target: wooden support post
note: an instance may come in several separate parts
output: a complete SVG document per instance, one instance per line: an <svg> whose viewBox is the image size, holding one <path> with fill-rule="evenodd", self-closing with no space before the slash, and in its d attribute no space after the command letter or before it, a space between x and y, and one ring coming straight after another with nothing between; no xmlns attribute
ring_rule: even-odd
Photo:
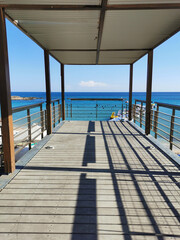
<svg viewBox="0 0 180 240"><path fill-rule="evenodd" d="M49 57L49 52L46 50L44 50L44 54L45 68L45 72L46 88L46 100L47 116L47 133L48 135L52 133L52 117L51 100L51 91L50 74Z"/></svg>
<svg viewBox="0 0 180 240"><path fill-rule="evenodd" d="M150 50L148 54L148 60L147 77L147 81L146 98L146 114L145 129L145 133L146 135L150 134L150 125L151 109L151 101L152 85L152 79L153 63L153 50Z"/></svg>
<svg viewBox="0 0 180 240"><path fill-rule="evenodd" d="M0 101L1 105L2 125L2 138L4 157L4 169L5 173L12 173L15 169L15 160L14 147L13 126L11 99L10 81L9 70L8 54L7 43L6 29L5 20L5 16L4 11L1 7L0 10Z"/></svg>
<svg viewBox="0 0 180 240"><path fill-rule="evenodd" d="M65 89L64 86L64 64L61 64L61 92L62 106L62 120L65 120L65 104L64 89Z"/></svg>
<svg viewBox="0 0 180 240"><path fill-rule="evenodd" d="M132 119L132 95L133 81L133 64L131 64L130 67L130 72L129 87L129 121L133 120Z"/></svg>

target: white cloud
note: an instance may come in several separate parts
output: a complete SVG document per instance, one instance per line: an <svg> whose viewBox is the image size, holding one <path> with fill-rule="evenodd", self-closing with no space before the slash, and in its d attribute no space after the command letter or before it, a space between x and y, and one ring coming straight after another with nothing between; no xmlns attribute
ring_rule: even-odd
<svg viewBox="0 0 180 240"><path fill-rule="evenodd" d="M102 82L88 81L81 81L79 84L80 86L85 87L103 87L107 86L107 84Z"/></svg>

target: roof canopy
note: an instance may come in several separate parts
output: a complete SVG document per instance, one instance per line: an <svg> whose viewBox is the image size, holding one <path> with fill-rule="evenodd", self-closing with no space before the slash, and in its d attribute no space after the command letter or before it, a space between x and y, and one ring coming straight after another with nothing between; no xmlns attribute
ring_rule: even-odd
<svg viewBox="0 0 180 240"><path fill-rule="evenodd" d="M132 64L147 53L151 49L153 49L180 30L180 0L88 0L0 0L0 6L4 7L8 18L19 27L38 44L45 49L49 50L50 54L63 64Z"/></svg>

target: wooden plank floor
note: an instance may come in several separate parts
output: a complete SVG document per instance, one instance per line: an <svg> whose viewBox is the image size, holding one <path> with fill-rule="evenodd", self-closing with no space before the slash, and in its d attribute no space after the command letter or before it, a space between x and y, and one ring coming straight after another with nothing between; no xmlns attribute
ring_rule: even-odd
<svg viewBox="0 0 180 240"><path fill-rule="evenodd" d="M180 209L180 196L179 187L180 173L178 167L170 160L147 139L136 130L129 123L99 122L84 122L73 121L65 123L45 146L51 145L55 148L47 150L44 146L40 151L0 193L0 239L5 240L47 240L122 240L163 239L167 240L174 239L180 239L179 213Z"/></svg>

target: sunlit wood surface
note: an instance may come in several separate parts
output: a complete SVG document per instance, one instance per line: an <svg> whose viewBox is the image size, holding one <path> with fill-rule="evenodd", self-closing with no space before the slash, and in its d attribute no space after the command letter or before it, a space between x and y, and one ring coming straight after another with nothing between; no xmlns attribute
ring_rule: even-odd
<svg viewBox="0 0 180 240"><path fill-rule="evenodd" d="M50 140L26 166L0 193L0 240L34 240L38 239L49 240L129 240L133 239L140 240L145 239L150 240L159 239L172 240L180 238L179 212L180 208L180 195L179 188L180 172L177 166L164 154L146 138L135 129L127 122L90 122L73 121L67 122L54 134ZM46 149L45 146L53 146L55 149Z"/></svg>

